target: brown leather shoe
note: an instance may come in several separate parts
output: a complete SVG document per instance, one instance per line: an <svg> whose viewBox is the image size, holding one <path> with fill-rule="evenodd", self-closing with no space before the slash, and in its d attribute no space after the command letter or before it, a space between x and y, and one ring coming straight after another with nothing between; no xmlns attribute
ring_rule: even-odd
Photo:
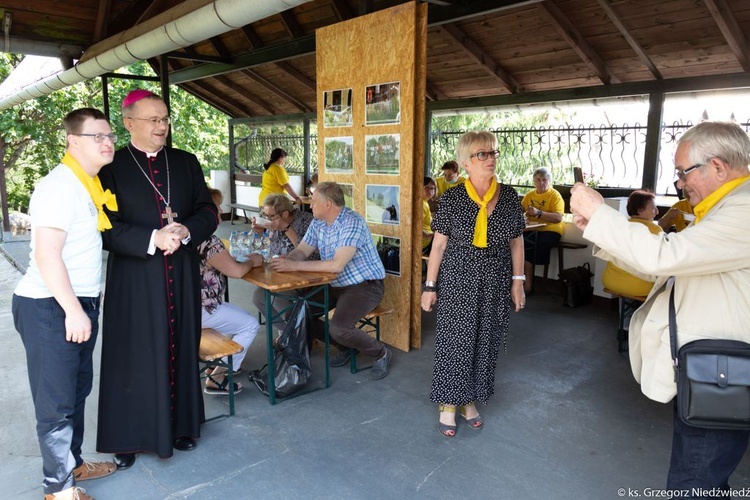
<svg viewBox="0 0 750 500"><path fill-rule="evenodd" d="M83 462L82 465L73 470L73 475L76 482L96 479L110 475L116 471L116 465L111 462Z"/></svg>
<svg viewBox="0 0 750 500"><path fill-rule="evenodd" d="M94 498L86 494L84 489L76 486L66 489L54 494L45 494L44 500L94 500Z"/></svg>

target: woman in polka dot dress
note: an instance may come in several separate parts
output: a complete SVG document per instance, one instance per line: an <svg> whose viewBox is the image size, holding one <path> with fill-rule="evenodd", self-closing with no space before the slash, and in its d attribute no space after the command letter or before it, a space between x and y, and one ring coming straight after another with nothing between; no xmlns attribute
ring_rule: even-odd
<svg viewBox="0 0 750 500"><path fill-rule="evenodd" d="M513 188L498 183L495 176L496 159L499 155L495 136L488 132L468 132L459 139L456 150L457 162L463 166L469 177L465 184L449 190L443 196L432 224L434 235L421 302L423 310L428 311L437 303L437 316L435 358L430 399L439 404L439 433L452 438L456 432L456 407L471 429L481 429L483 422L474 404L477 400L485 404L494 391L494 376L498 352L506 337L512 300L516 312L526 305L523 285L524 248L522 234L525 224L522 210L517 193Z"/></svg>

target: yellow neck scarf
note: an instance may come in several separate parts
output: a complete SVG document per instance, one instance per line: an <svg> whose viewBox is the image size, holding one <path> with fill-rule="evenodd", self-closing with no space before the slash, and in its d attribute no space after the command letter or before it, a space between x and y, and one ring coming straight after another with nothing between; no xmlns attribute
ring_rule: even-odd
<svg viewBox="0 0 750 500"><path fill-rule="evenodd" d="M474 231L473 245L480 248L487 248L487 242L488 218L488 212L487 208L489 203L493 198L497 189L497 183L493 175L490 186L483 198L480 198L470 180L464 183L467 193L471 200L478 204L480 208L476 219Z"/></svg>
<svg viewBox="0 0 750 500"><path fill-rule="evenodd" d="M695 206L693 210L696 217L695 224L699 223L702 218L706 215L708 211L712 208L725 196L741 184L748 180L749 176L746 176L730 181L722 185Z"/></svg>
<svg viewBox="0 0 750 500"><path fill-rule="evenodd" d="M61 163L69 167L86 189L98 210L98 229L101 231L112 228L112 225L103 209L105 205L109 209L114 211L118 210L115 195L108 190L104 191L98 176L92 178L67 151L61 162Z"/></svg>

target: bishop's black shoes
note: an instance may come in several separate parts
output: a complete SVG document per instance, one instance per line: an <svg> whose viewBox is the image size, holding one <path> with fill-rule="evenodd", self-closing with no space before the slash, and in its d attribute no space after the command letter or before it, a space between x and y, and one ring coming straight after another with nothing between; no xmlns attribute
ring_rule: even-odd
<svg viewBox="0 0 750 500"><path fill-rule="evenodd" d="M118 470L124 470L129 468L135 463L136 459L136 453L121 453L119 454L115 454L113 460Z"/></svg>
<svg viewBox="0 0 750 500"><path fill-rule="evenodd" d="M189 451L194 449L197 445L194 439L189 437L179 437L174 440L173 445L175 449L182 451Z"/></svg>

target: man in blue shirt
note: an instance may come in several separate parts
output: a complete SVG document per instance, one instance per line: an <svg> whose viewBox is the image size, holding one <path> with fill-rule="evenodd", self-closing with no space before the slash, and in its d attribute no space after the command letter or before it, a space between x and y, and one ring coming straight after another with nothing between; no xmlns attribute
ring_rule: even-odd
<svg viewBox="0 0 750 500"><path fill-rule="evenodd" d="M381 303L384 292L385 271L365 220L357 213L346 207L343 192L340 186L333 182L323 182L318 184L311 200L311 206L315 220L310 225L301 243L285 258L276 258L270 263L274 271L317 271L333 273L338 275L331 283L331 305L336 308L336 313L330 323L330 333L335 345L341 346L340 353L331 359L331 366L345 366L349 360L349 347L375 359L370 375L371 380L382 379L387 375L392 354L385 345L356 327L357 322ZM309 261L305 259L317 249L321 255L321 261Z"/></svg>

